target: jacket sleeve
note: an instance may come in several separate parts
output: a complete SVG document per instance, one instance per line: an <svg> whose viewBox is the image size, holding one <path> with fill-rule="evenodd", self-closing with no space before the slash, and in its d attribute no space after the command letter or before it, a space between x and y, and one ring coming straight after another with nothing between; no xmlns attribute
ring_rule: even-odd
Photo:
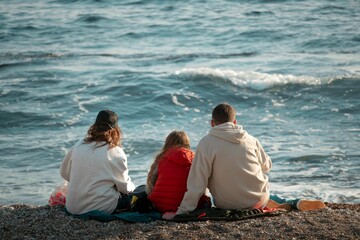
<svg viewBox="0 0 360 240"><path fill-rule="evenodd" d="M204 147L204 143L200 142L196 151L194 159L192 163L187 181L187 191L184 196L182 201L176 213L177 214L181 214L188 213L196 209L198 202L200 198L205 192L207 188L208 183L208 179L211 174L212 170L212 160L205 154Z"/></svg>
<svg viewBox="0 0 360 240"><path fill-rule="evenodd" d="M134 191L135 187L129 175L129 171L127 167L127 158L124 152L121 149L120 154L120 155L111 160L112 166L111 168L113 180L116 186L117 191L122 193L127 194Z"/></svg>
<svg viewBox="0 0 360 240"><path fill-rule="evenodd" d="M269 173L272 167L272 163L271 159L266 153L262 146L258 140L256 140L257 147L258 149L257 154L259 159L260 165L261 163L263 173Z"/></svg>
<svg viewBox="0 0 360 240"><path fill-rule="evenodd" d="M72 154L74 146L66 153L66 154L64 158L60 167L60 174L65 180L69 182L70 180L70 175L72 160Z"/></svg>

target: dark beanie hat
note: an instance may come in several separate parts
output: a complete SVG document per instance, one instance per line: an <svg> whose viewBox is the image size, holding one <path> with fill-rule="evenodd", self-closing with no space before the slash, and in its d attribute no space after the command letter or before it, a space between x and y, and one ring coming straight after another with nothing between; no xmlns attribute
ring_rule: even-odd
<svg viewBox="0 0 360 240"><path fill-rule="evenodd" d="M114 128L118 126L118 117L116 113L110 110L101 110L98 114L96 119L95 124L99 129L104 130L108 130Z"/></svg>

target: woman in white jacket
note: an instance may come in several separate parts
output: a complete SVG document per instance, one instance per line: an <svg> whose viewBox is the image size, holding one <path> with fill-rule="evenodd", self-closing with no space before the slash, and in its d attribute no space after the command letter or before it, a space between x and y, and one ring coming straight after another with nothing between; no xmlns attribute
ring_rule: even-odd
<svg viewBox="0 0 360 240"><path fill-rule="evenodd" d="M68 181L68 190L66 198L66 207L69 212L73 214L80 214L95 210L99 210L108 213L112 213L119 209L129 209L131 198L128 194L132 192L135 187L128 174L127 162L127 158L121 146L121 142L122 132L118 125L118 117L115 112L108 110L103 110L98 113L95 123L89 129L85 138L78 141L68 152L64 158L61 166L60 173L63 178Z"/></svg>

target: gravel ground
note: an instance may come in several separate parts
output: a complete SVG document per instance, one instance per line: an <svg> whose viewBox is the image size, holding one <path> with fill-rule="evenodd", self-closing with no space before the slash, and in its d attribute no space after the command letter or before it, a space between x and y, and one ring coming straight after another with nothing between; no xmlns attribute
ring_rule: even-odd
<svg viewBox="0 0 360 240"><path fill-rule="evenodd" d="M0 206L0 239L124 239L241 239L360 239L360 204L346 204L326 203L329 208L304 212L294 211L271 217L261 217L237 221L208 221L181 223L162 221L156 221L149 223L129 223L119 220L104 223L93 220L87 220L77 219L66 215L59 207L23 205L23 204Z"/></svg>

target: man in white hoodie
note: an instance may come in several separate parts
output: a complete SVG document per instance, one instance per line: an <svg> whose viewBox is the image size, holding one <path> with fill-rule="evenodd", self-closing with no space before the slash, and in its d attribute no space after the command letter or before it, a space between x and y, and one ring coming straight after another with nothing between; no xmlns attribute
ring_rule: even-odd
<svg viewBox="0 0 360 240"><path fill-rule="evenodd" d="M182 214L192 212L196 207L199 199L205 192L207 187L214 198L214 203L216 207L224 209L252 209L265 207L269 199L269 185L267 173L270 171L272 164L270 157L266 154L263 148L257 139L246 132L236 121L236 112L234 108L228 104L224 103L215 107L212 113L211 129L208 135L199 142L187 181L187 190L176 214Z"/></svg>

